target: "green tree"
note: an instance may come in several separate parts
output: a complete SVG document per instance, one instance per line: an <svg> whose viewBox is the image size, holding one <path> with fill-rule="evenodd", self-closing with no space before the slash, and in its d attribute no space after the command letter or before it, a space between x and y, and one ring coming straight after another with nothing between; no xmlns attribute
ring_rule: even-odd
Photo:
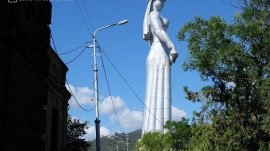
<svg viewBox="0 0 270 151"><path fill-rule="evenodd" d="M87 128L87 122L80 122L80 120L76 119L72 119L69 114L67 120L67 151L87 151L91 145L91 144L81 137L86 134L85 128L86 130Z"/></svg>
<svg viewBox="0 0 270 151"><path fill-rule="evenodd" d="M183 117L181 121L168 121L164 127L165 128L168 130L168 134L170 135L171 141L171 148L177 150L183 150L187 148L187 143L188 145L191 135L191 129L189 123L188 125L188 120L184 118Z"/></svg>
<svg viewBox="0 0 270 151"><path fill-rule="evenodd" d="M152 151L156 151L165 150L163 151L170 150L183 150L187 149L187 145L190 139L191 135L191 129L187 119L184 118L180 121L167 121L164 127L167 131L167 133L163 134L159 132L151 132L144 134L142 139L136 144L136 151L146 151L150 150Z"/></svg>
<svg viewBox="0 0 270 151"><path fill-rule="evenodd" d="M142 139L136 144L136 151L150 151L148 150L155 151L169 151L171 147L171 138L169 134L162 134L159 132L149 132L144 134Z"/></svg>
<svg viewBox="0 0 270 151"><path fill-rule="evenodd" d="M270 79L270 0L242 0L237 2L243 11L235 16L235 22L232 24L228 24L220 17L211 17L208 21L199 17L195 17L194 21L188 23L179 31L178 36L179 40L187 40L190 53L188 60L183 64L184 70L194 70L198 72L203 80L213 83L202 88L200 92L191 92L186 86L184 89L187 94L187 98L193 101L203 102L202 110L196 114L193 120L192 137L191 141L195 144L196 137L202 138L199 134L206 130L208 131L206 136L206 142L204 147L210 150L270 150L270 134L269 129L270 125L270 103L269 99Z"/></svg>

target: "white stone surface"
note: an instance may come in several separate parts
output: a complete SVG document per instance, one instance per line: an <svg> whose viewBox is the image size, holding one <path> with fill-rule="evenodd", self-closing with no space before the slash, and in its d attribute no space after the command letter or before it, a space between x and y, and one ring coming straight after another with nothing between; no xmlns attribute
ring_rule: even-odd
<svg viewBox="0 0 270 151"><path fill-rule="evenodd" d="M178 56L177 52L166 31L169 23L168 20L160 16L160 12L164 5L164 0L149 0L148 3L145 14L143 32L143 38L150 41L150 50L146 62L146 82L145 99L144 122L142 135L147 132L154 131L158 131L164 134L164 125L166 121L171 120L171 64L175 62L175 61Z"/></svg>

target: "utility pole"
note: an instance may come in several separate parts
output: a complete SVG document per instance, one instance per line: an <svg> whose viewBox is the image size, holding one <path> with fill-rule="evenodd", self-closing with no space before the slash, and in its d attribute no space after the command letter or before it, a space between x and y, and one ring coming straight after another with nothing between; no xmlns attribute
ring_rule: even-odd
<svg viewBox="0 0 270 151"><path fill-rule="evenodd" d="M100 151L100 128L99 111L99 98L98 81L98 73L97 64L96 55L97 57L96 50L97 46L96 37L96 33L101 30L117 25L122 25L127 23L129 21L127 20L122 20L122 21L99 28L92 33L93 41L93 60L94 64L93 62L94 81L94 92L95 96L96 110L95 129L96 127L96 151Z"/></svg>
<svg viewBox="0 0 270 151"><path fill-rule="evenodd" d="M129 145L128 138L128 134L126 134L126 143L127 151L129 151Z"/></svg>
<svg viewBox="0 0 270 151"><path fill-rule="evenodd" d="M118 142L116 144L116 150L119 151Z"/></svg>

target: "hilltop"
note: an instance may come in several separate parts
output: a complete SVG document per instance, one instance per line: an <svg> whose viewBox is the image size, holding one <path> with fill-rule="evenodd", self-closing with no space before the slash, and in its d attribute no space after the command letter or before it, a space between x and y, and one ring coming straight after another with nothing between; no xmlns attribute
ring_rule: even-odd
<svg viewBox="0 0 270 151"><path fill-rule="evenodd" d="M136 143L141 137L142 130L137 130L126 134L124 133L116 133L113 135L106 136L101 138L100 143L101 141L101 150L104 151L117 151L117 147L118 147L118 151L125 151L127 150L127 146L126 137L128 138L128 145L129 151L133 151L135 149L135 145ZM92 141L90 141L92 145L90 150L89 151L96 151L95 140Z"/></svg>

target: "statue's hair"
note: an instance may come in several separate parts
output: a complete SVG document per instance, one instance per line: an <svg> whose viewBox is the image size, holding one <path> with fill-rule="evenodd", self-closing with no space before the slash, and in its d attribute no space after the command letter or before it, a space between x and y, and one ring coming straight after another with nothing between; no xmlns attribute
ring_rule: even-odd
<svg viewBox="0 0 270 151"><path fill-rule="evenodd" d="M143 39L146 40L150 40L152 36L152 34L150 30L149 23L149 16L151 9L152 1L154 0L148 0L147 6L144 18L143 25Z"/></svg>

